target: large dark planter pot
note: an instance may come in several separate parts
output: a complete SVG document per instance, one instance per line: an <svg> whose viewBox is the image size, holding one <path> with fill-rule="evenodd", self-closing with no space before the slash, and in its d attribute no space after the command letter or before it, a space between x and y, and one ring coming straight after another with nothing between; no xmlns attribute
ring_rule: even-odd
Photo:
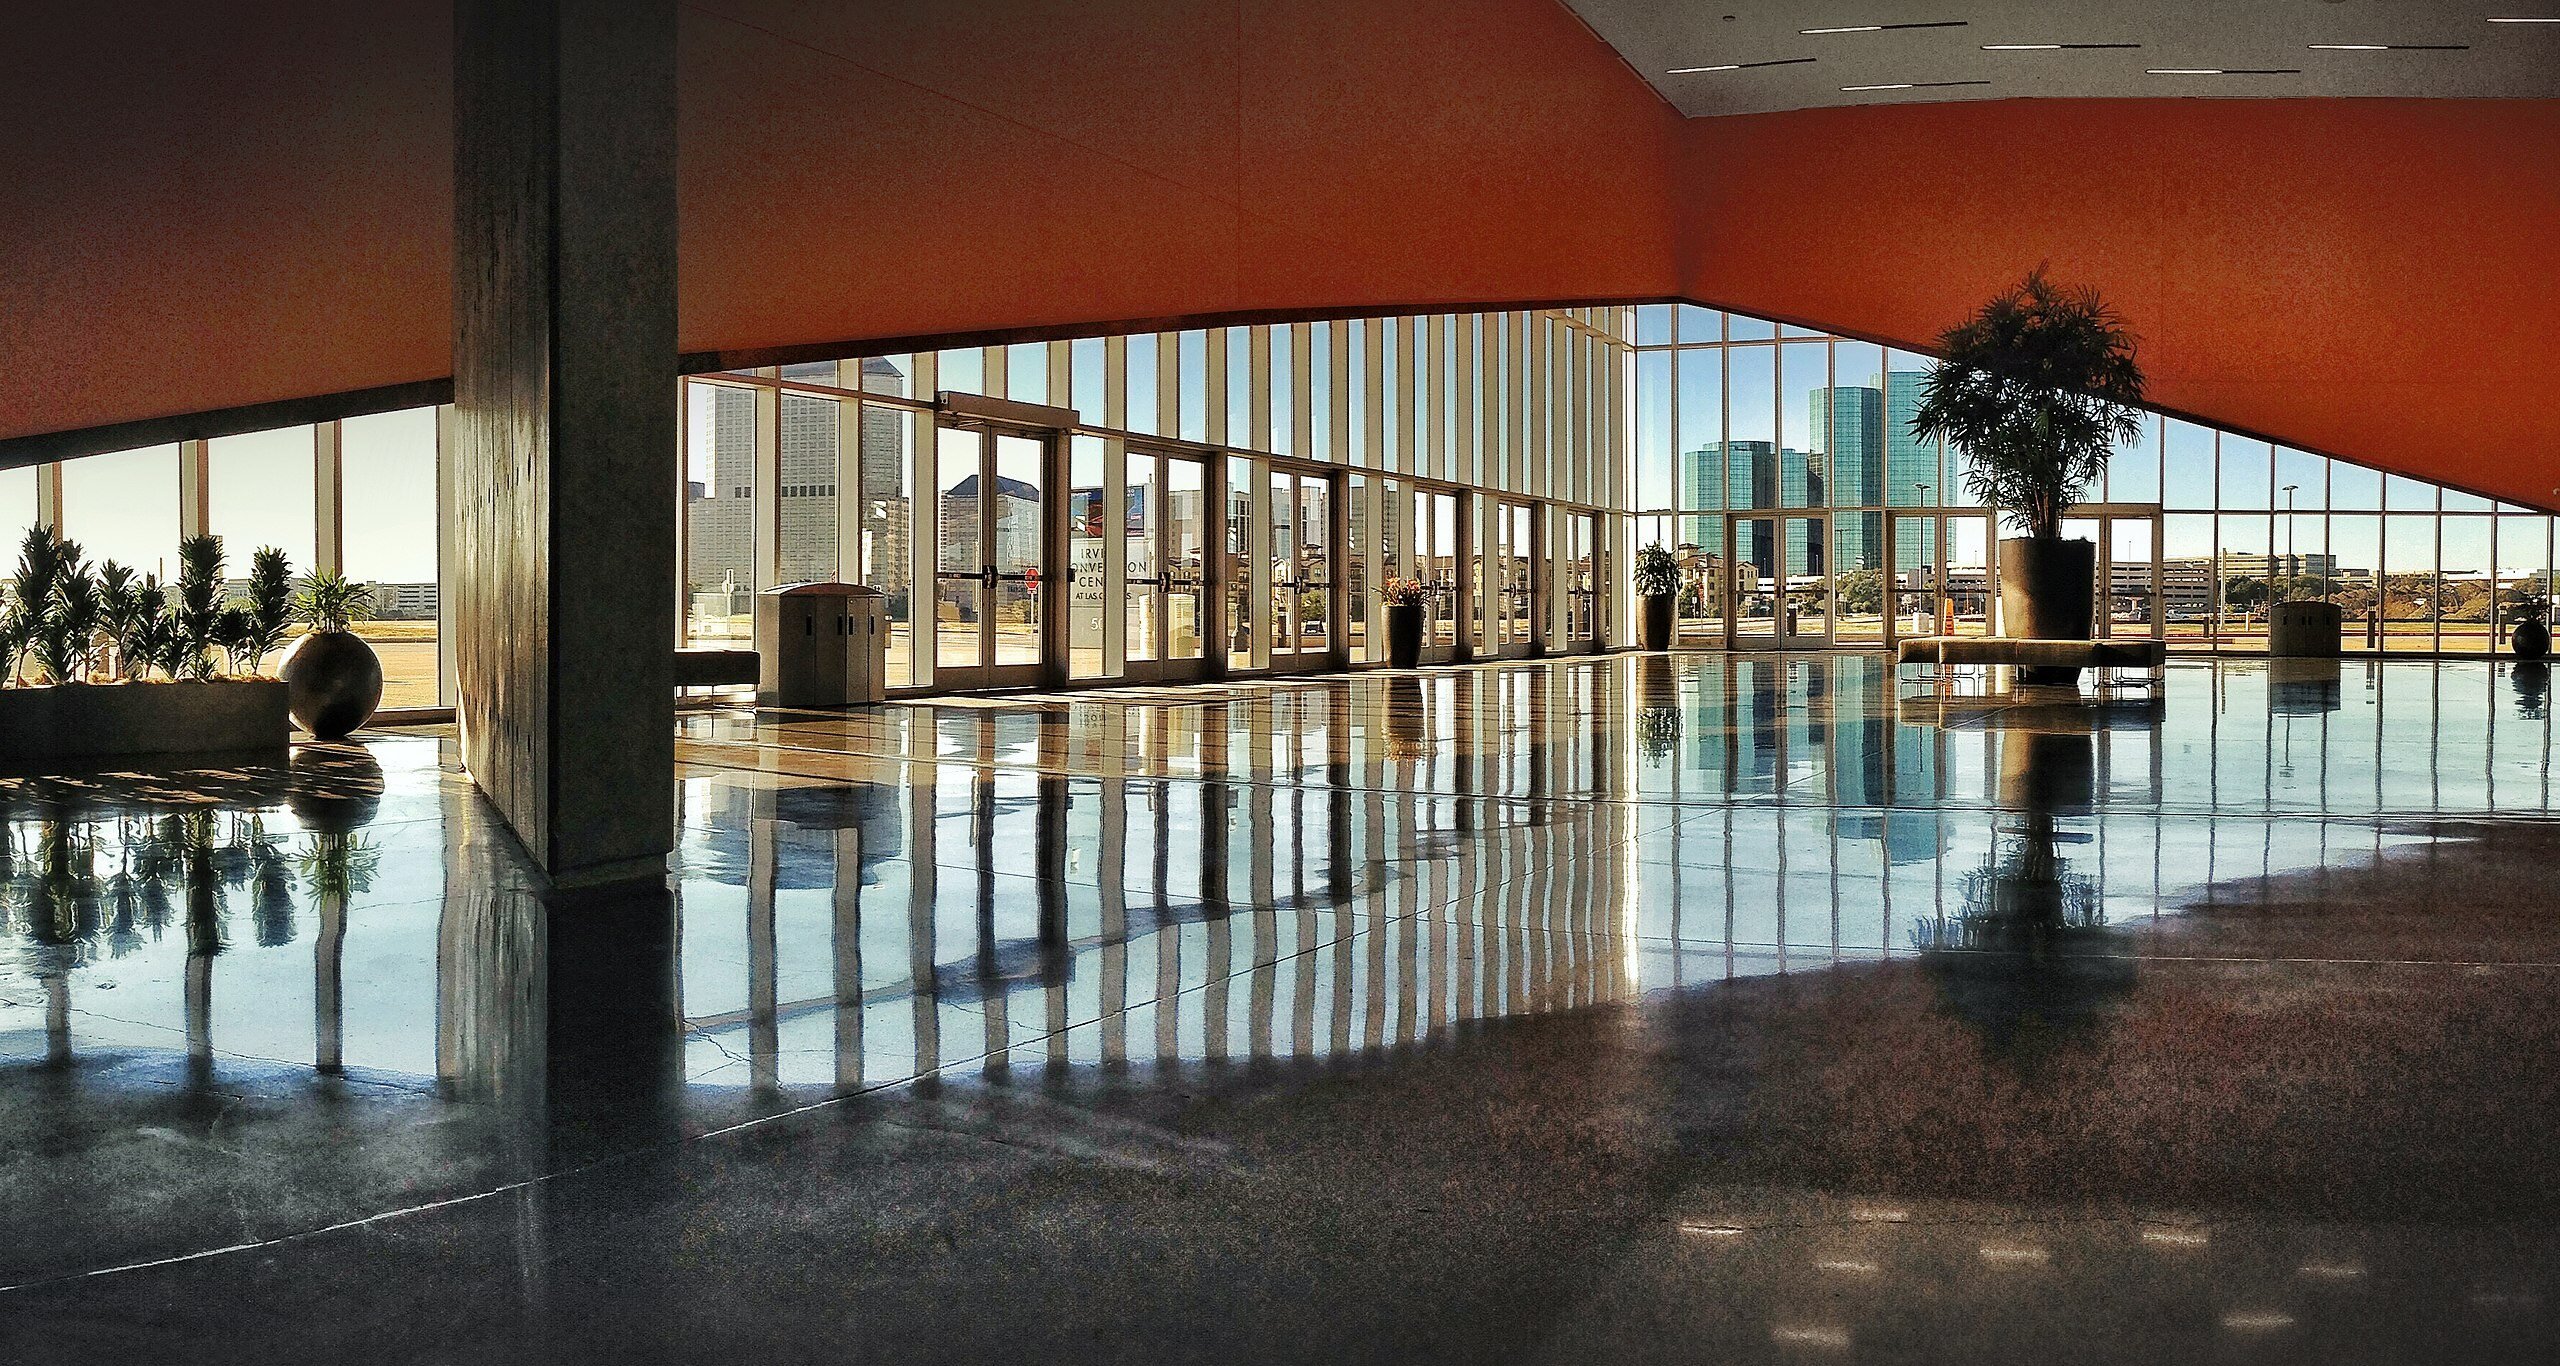
<svg viewBox="0 0 2560 1366"><path fill-rule="evenodd" d="M1387 611L1389 662L1393 668L1410 668L1418 666L1425 624L1424 607L1421 603L1389 604Z"/></svg>
<svg viewBox="0 0 2560 1366"><path fill-rule="evenodd" d="M2529 620L2518 623L2511 632L2510 647L2512 654L2520 660L2537 661L2544 659L2550 652L2550 634L2548 626L2542 622Z"/></svg>
<svg viewBox="0 0 2560 1366"><path fill-rule="evenodd" d="M2092 639L2095 544L2087 540L2016 538L2001 541L2000 585L2003 635L2010 638L2080 640Z"/></svg>
<svg viewBox="0 0 2560 1366"><path fill-rule="evenodd" d="M1669 650L1674 636L1675 595L1670 593L1645 594L1641 600L1641 644L1643 649L1654 651Z"/></svg>
<svg viewBox="0 0 2560 1366"><path fill-rule="evenodd" d="M384 682L379 658L363 639L347 631L312 631L301 638L283 660L278 673L288 687L292 718L313 736L325 740L340 739L367 722L380 705Z"/></svg>

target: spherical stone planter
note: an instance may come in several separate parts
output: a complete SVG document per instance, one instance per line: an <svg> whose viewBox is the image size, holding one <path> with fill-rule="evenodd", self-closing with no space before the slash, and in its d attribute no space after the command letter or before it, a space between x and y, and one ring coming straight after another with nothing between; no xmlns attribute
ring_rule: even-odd
<svg viewBox="0 0 2560 1366"><path fill-rule="evenodd" d="M2548 625L2538 619L2517 622L2510 635L2510 651L2516 659L2527 661L2541 661L2549 655L2551 640Z"/></svg>
<svg viewBox="0 0 2560 1366"><path fill-rule="evenodd" d="M304 634L284 659L278 672L289 693L292 718L312 735L323 740L340 739L367 722L379 707L384 683L379 657L363 639L348 631L320 630Z"/></svg>
<svg viewBox="0 0 2560 1366"><path fill-rule="evenodd" d="M1424 606L1419 603L1390 604L1387 609L1389 665L1398 668L1412 668L1418 666L1424 630Z"/></svg>

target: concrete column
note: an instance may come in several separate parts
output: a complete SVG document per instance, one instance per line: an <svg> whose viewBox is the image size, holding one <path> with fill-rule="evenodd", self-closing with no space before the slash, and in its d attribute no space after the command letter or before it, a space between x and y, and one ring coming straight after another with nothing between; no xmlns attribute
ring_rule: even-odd
<svg viewBox="0 0 2560 1366"><path fill-rule="evenodd" d="M546 875L563 887L661 876L672 839L672 659L678 430L675 373L675 0L457 0L455 55L455 554L444 570L456 600L457 705L466 765Z"/></svg>
<svg viewBox="0 0 2560 1366"><path fill-rule="evenodd" d="M314 444L315 506L315 542L314 571L344 572L342 425L338 421L316 423Z"/></svg>

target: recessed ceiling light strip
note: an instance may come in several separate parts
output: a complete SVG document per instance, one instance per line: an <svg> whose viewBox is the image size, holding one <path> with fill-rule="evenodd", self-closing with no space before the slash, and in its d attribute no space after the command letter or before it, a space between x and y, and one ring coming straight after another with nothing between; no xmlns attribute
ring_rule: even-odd
<svg viewBox="0 0 2560 1366"><path fill-rule="evenodd" d="M2468 44L2311 44L2307 50L2323 51L2370 52L2401 51L2465 51L2470 49Z"/></svg>
<svg viewBox="0 0 2560 1366"><path fill-rule="evenodd" d="M1801 35L1824 35L1960 27L1969 26L1969 21L1951 21L1907 22L1867 25L1810 28L1798 30Z"/></svg>
<svg viewBox="0 0 2560 1366"><path fill-rule="evenodd" d="M2150 69L2145 74L2157 76L2207 76L2303 74L2300 69Z"/></svg>
<svg viewBox="0 0 2560 1366"><path fill-rule="evenodd" d="M1666 74L1693 74L1729 71L1812 63L1819 59L1808 56L1802 57L1756 61L1674 69Z"/></svg>
<svg viewBox="0 0 2560 1366"><path fill-rule="evenodd" d="M2142 45L2138 43L2109 43L2070 42L2058 43L1984 44L1981 51L2049 51L2072 50L2120 50L2139 49Z"/></svg>
<svg viewBox="0 0 2560 1366"><path fill-rule="evenodd" d="M2534 16L2530 17L2491 17L2485 21L2494 24L2560 24L2560 16Z"/></svg>
<svg viewBox="0 0 2560 1366"><path fill-rule="evenodd" d="M1986 79L1977 79L1848 86L1840 87L1843 92L1889 91L1896 90L1923 89L1987 85L1992 83Z"/></svg>

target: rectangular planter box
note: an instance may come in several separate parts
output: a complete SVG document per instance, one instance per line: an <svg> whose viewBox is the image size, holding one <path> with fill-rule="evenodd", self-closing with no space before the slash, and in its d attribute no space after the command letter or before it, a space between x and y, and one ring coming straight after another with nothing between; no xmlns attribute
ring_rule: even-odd
<svg viewBox="0 0 2560 1366"><path fill-rule="evenodd" d="M275 678L204 681L90 684L0 689L0 765L22 769L30 764L134 756L283 751L288 747L291 726L286 685Z"/></svg>

